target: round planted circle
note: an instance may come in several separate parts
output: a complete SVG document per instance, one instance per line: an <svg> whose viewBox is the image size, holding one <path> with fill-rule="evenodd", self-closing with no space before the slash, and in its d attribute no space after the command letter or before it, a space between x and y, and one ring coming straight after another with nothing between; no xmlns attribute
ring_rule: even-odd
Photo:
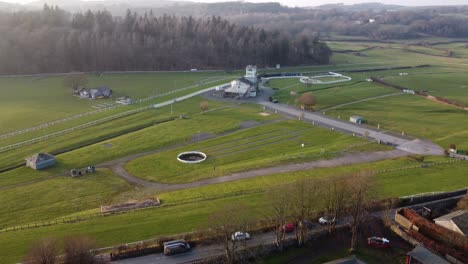
<svg viewBox="0 0 468 264"><path fill-rule="evenodd" d="M183 163L192 164L200 163L206 160L207 156L206 154L201 152L195 151L190 151L181 153L177 156L177 160Z"/></svg>

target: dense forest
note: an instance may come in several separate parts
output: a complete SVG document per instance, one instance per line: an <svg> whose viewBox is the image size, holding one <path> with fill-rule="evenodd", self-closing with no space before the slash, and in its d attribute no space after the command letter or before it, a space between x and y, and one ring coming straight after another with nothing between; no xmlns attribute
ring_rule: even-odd
<svg viewBox="0 0 468 264"><path fill-rule="evenodd" d="M206 69L226 69L241 68L248 64L255 64L260 66L312 64L328 64L331 53L330 49L315 36L311 34L301 34L294 37L273 30L269 31L258 28L237 25L215 16L202 18L187 16L179 17L171 15L156 16L151 12L139 14L128 11L125 16L117 17L106 11L87 12L71 14L56 7L50 7L46 5L41 11L31 11L7 12L0 14L0 74L19 74L79 71L122 71L145 70L185 70L193 68Z"/></svg>
<svg viewBox="0 0 468 264"><path fill-rule="evenodd" d="M281 30L292 35L303 34L316 34L320 32L322 36L327 35L334 35L357 36L369 38L376 40L401 39L408 39L429 36L456 38L468 38L468 6L426 7L393 7L388 9L376 6L367 9L365 4L358 8L336 5L331 5L319 8L309 9L289 9L286 13L282 7L282 13L256 13L231 15L228 20L241 25L252 25L259 28Z"/></svg>

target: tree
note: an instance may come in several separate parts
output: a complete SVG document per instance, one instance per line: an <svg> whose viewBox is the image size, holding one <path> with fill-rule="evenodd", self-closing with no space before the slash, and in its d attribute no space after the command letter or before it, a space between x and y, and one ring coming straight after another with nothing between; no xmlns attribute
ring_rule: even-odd
<svg viewBox="0 0 468 264"><path fill-rule="evenodd" d="M209 231L208 234L216 239L221 245L226 258L226 263L231 264L236 262L237 256L236 252L242 245L246 241L239 241L235 239L232 239L232 235L236 232L246 232L248 225L249 219L247 214L248 208L241 204L236 204L224 207L210 214L206 223L206 227Z"/></svg>
<svg viewBox="0 0 468 264"><path fill-rule="evenodd" d="M308 93L305 93L299 98L299 102L301 106L301 109L305 110L306 109L312 109L312 107L316 104L316 100L312 93L310 92L306 92Z"/></svg>
<svg viewBox="0 0 468 264"><path fill-rule="evenodd" d="M209 104L208 101L204 101L200 102L200 109L202 112L206 112L209 108Z"/></svg>
<svg viewBox="0 0 468 264"><path fill-rule="evenodd" d="M35 264L53 264L58 263L55 257L59 254L58 241L53 238L45 238L38 241L32 245L27 254L24 261L28 263Z"/></svg>
<svg viewBox="0 0 468 264"><path fill-rule="evenodd" d="M96 242L92 238L85 236L71 236L64 239L64 264L91 264L96 263L95 256L89 251L96 248Z"/></svg>
<svg viewBox="0 0 468 264"><path fill-rule="evenodd" d="M462 197L458 202L457 205L457 209L462 210L468 210L468 196L466 196Z"/></svg>
<svg viewBox="0 0 468 264"><path fill-rule="evenodd" d="M352 235L350 249L351 253L355 251L357 244L358 233L360 226L364 219L366 214L368 205L369 205L370 191L373 184L373 173L368 171L363 171L348 175L346 179L346 185L349 192L349 196L347 198L347 205L346 205L348 213L352 218L351 225L351 231Z"/></svg>
<svg viewBox="0 0 468 264"><path fill-rule="evenodd" d="M67 74L64 79L64 86L66 87L70 87L75 92L79 90L81 88L85 86L88 82L88 81L87 77L85 73L76 72L72 72L72 73Z"/></svg>
<svg viewBox="0 0 468 264"><path fill-rule="evenodd" d="M299 180L291 186L292 192L288 194L291 195L291 211L292 217L296 225L296 239L300 247L305 243L308 233L308 221L313 218L316 211L319 191L319 186L317 181L312 179L303 179Z"/></svg>
<svg viewBox="0 0 468 264"><path fill-rule="evenodd" d="M283 244L285 237L285 231L283 227L290 219L291 210L292 206L291 196L292 190L290 185L282 184L284 185L280 185L272 187L267 191L267 198L269 202L269 206L270 210L268 210L267 218L271 224L275 227L275 243L279 251L283 251Z"/></svg>
<svg viewBox="0 0 468 264"><path fill-rule="evenodd" d="M340 217L344 214L347 197L349 193L346 185L345 178L340 176L334 176L334 177L321 181L320 186L320 195L321 203L323 207L325 215L327 216L329 220L335 219L332 221L327 221L328 233L331 235L335 229L336 223Z"/></svg>

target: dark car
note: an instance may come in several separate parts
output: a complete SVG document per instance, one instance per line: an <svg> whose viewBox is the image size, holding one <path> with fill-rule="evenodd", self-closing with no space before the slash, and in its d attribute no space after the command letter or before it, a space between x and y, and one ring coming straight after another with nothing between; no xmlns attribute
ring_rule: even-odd
<svg viewBox="0 0 468 264"><path fill-rule="evenodd" d="M191 249L190 245L184 240L173 240L175 241L171 241L164 243L164 254L166 255L170 255L187 252L188 251Z"/></svg>

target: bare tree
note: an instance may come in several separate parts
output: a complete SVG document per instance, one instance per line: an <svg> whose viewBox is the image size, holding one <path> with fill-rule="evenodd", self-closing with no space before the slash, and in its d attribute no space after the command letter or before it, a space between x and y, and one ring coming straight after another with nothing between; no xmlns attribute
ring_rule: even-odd
<svg viewBox="0 0 468 264"><path fill-rule="evenodd" d="M324 211L329 220L327 223L328 231L329 234L332 234L335 228L336 224L338 220L343 214L345 210L345 204L347 199L347 195L349 194L344 177L335 176L328 179L321 181L320 185L321 187L320 197Z"/></svg>
<svg viewBox="0 0 468 264"><path fill-rule="evenodd" d="M383 221L385 226L390 227L392 223L393 215L393 211L396 206L397 206L399 199L397 198L388 198L384 203L384 216Z"/></svg>
<svg viewBox="0 0 468 264"><path fill-rule="evenodd" d="M201 101L200 104L200 109L202 112L206 112L209 108L209 104L208 101Z"/></svg>
<svg viewBox="0 0 468 264"><path fill-rule="evenodd" d="M278 248L281 252L283 249L283 243L285 239L285 231L283 227L290 219L290 215L292 206L291 197L291 186L285 184L272 187L267 192L267 197L269 201L269 205L270 209L267 216L270 222L275 228L275 242Z"/></svg>
<svg viewBox="0 0 468 264"><path fill-rule="evenodd" d="M350 249L351 252L355 251L357 243L358 232L361 224L363 221L367 212L367 208L369 204L370 191L373 184L373 173L368 171L363 171L348 175L346 181L346 185L349 192L349 195L347 199L347 207L349 215L352 217L351 226L351 231L352 235Z"/></svg>
<svg viewBox="0 0 468 264"><path fill-rule="evenodd" d="M85 86L88 82L88 81L87 77L85 73L77 72L73 72L66 75L63 81L65 87L70 87L75 92L79 90L81 88Z"/></svg>
<svg viewBox="0 0 468 264"><path fill-rule="evenodd" d="M313 218L316 211L317 205L317 199L319 190L319 186L317 181L313 179L303 179L298 181L292 185L292 192L288 194L291 196L291 209L292 217L296 225L296 237L298 245L301 246L305 243L308 232L308 221Z"/></svg>
<svg viewBox="0 0 468 264"><path fill-rule="evenodd" d="M24 260L25 262L33 264L51 264L58 263L56 256L58 255L59 251L57 240L53 238L45 238L38 241L32 245L27 254Z"/></svg>
<svg viewBox="0 0 468 264"><path fill-rule="evenodd" d="M468 196L465 195L465 196L460 199L457 204L457 208L460 210L468 210Z"/></svg>
<svg viewBox="0 0 468 264"><path fill-rule="evenodd" d="M65 238L64 244L64 257L63 262L66 264L91 264L96 263L95 256L90 251L91 249L96 248L96 244L95 240L89 237L85 236L72 236Z"/></svg>
<svg viewBox="0 0 468 264"><path fill-rule="evenodd" d="M304 93L298 100L303 110L308 109L312 109L312 107L316 104L316 100L312 93L310 92L306 92L308 93Z"/></svg>
<svg viewBox="0 0 468 264"><path fill-rule="evenodd" d="M247 213L248 207L240 204L230 205L214 212L209 216L206 223L209 235L215 238L221 244L228 264L236 263L237 256L236 251L243 245L245 245L245 241L240 241L236 239L232 239L233 234L238 231L242 232L246 232L249 220Z"/></svg>

